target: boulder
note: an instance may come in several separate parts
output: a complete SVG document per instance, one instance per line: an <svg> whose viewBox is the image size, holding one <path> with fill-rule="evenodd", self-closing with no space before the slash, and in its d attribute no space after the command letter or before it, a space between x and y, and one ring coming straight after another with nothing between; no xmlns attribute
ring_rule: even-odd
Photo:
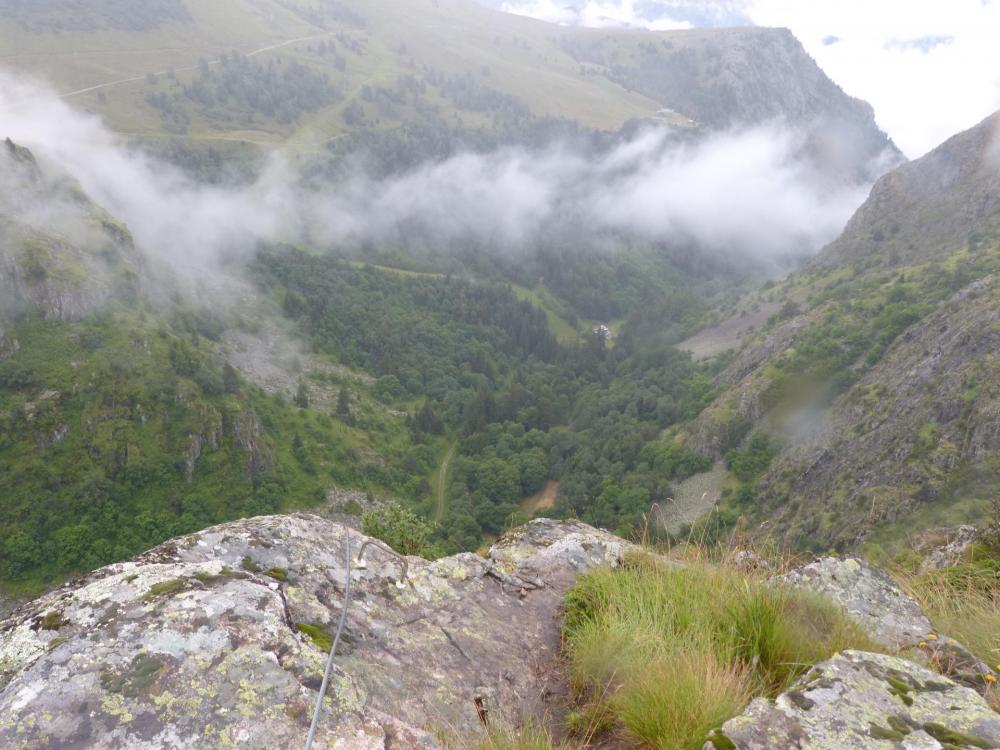
<svg viewBox="0 0 1000 750"><path fill-rule="evenodd" d="M18 609L0 625L0 748L68 747L195 748L226 746L260 748L303 747L348 575L345 560L348 542L355 557L368 538L351 529L309 514L239 520L171 541L133 560L105 567ZM492 717L515 719L547 713L562 689L556 668L560 643L560 608L564 593L578 575L596 565L617 564L630 546L622 540L578 522L537 520L499 540L486 558L466 553L431 562L412 557L403 562L376 545L365 549L366 567L351 566L348 616L314 748L440 748L443 735L476 733Z"/></svg>
<svg viewBox="0 0 1000 750"><path fill-rule="evenodd" d="M933 631L933 626L914 599L900 589L886 573L871 566L859 559L826 557L789 572L782 577L783 582L817 592L843 606L849 616L857 622L874 641L896 650L917 644Z"/></svg>
<svg viewBox="0 0 1000 750"><path fill-rule="evenodd" d="M846 651L812 668L802 679L774 700L755 699L743 714L726 722L705 745L703 750L789 750L953 750L977 748L1000 748L1000 716L975 692L921 666L898 657L855 651Z"/></svg>
<svg viewBox="0 0 1000 750"><path fill-rule="evenodd" d="M812 590L841 605L849 616L877 643L894 652L909 650L910 656L952 677L963 684L984 691L996 682L996 672L956 640L937 632L916 601L899 587L888 574L854 558L842 559L827 556L786 574L779 579L791 585Z"/></svg>
<svg viewBox="0 0 1000 750"><path fill-rule="evenodd" d="M959 527L932 530L925 533L922 538L917 541L916 552L923 553L924 557L919 569L920 573L957 565L962 563L969 550L979 537L979 531L975 526L964 525Z"/></svg>

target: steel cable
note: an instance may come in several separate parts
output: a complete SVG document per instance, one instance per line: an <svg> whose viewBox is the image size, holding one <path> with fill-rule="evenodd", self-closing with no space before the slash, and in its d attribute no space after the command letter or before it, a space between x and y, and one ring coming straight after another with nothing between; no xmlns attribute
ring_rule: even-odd
<svg viewBox="0 0 1000 750"><path fill-rule="evenodd" d="M351 544L350 535L346 533L346 581L341 614L338 626L326 663L324 674L305 747L305 750L311 750L322 709L336 650L345 625L347 612L350 601L351 577Z"/></svg>

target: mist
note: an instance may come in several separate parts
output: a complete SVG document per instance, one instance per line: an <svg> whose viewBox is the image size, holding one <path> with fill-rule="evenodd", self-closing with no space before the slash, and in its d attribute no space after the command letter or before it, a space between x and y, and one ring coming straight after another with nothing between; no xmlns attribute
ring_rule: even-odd
<svg viewBox="0 0 1000 750"><path fill-rule="evenodd" d="M175 168L129 147L94 116L73 109L48 88L0 74L0 134L32 149L40 161L72 175L93 200L127 224L141 249L181 271L254 252L261 243L311 243L323 248L356 248L382 244L404 252L472 246L516 259L569 230L592 246L612 250L624 235L655 243L690 245L698 251L740 256L775 272L814 252L837 235L867 193L868 186L839 184L820 173L805 155L803 138L780 122L693 139L664 127L649 127L595 154L567 144L542 149L504 148L488 154L464 153L387 178L373 179L359 166L338 182L306 183L289 154L274 152L253 184L238 187L198 184Z"/></svg>

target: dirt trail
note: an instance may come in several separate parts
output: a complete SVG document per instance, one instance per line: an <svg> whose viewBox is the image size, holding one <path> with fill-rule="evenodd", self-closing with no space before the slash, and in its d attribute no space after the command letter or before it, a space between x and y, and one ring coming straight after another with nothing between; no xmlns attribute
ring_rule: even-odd
<svg viewBox="0 0 1000 750"><path fill-rule="evenodd" d="M520 506L522 511L529 516L540 510L548 509L554 507L558 493L559 487L559 481L548 480L541 491L520 501Z"/></svg>
<svg viewBox="0 0 1000 750"><path fill-rule="evenodd" d="M446 502L446 494L448 473L450 463L454 456L457 448L457 443L452 443L441 462L437 475L434 520L439 523L443 520Z"/></svg>
<svg viewBox="0 0 1000 750"><path fill-rule="evenodd" d="M119 85L145 80L149 73L145 73L136 76L103 83L60 94L61 98L68 98ZM287 40L256 49L246 54L245 57L252 57L266 52L276 50L297 43L328 37L332 33L325 33ZM174 72L183 72L197 69L197 65L174 68ZM161 76L167 75L169 71L154 71L152 75ZM222 59L214 59L207 64L216 65L220 63Z"/></svg>

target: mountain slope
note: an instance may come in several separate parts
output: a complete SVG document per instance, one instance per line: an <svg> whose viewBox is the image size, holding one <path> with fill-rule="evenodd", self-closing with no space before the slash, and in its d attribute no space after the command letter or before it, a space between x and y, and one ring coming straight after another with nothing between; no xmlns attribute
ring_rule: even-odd
<svg viewBox="0 0 1000 750"><path fill-rule="evenodd" d="M527 136L534 121L555 118L588 129L615 131L629 120L642 119L713 129L764 123L779 117L796 126L820 127L809 145L817 158L852 179L865 173L891 144L877 128L870 107L847 96L827 78L786 30L754 29L659 32L565 28L495 11L466 0L349 0L315 6L306 2L174 0L159 15L154 5L128 28L109 26L103 4L94 5L90 27L81 23L57 31L49 19L63 0L47 0L0 10L0 52L7 67L49 78L81 104L104 115L117 130L141 136L181 135L193 142L245 142L268 148L288 141L303 152L324 151L328 143L347 134L417 125ZM241 85L269 86L269 75L283 82L266 90L276 104L273 112L238 95ZM291 99L288 91L311 85L309 100ZM220 61L220 56L233 50L249 57Z"/></svg>
<svg viewBox="0 0 1000 750"><path fill-rule="evenodd" d="M789 541L819 548L852 546L866 540L891 539L913 526L981 518L1000 487L1000 360L1000 223L1000 205L995 198L1000 163L993 158L1000 141L996 115L880 180L843 235L823 251L811 270L793 277L768 294L784 306L718 378L723 393L689 428L685 440L704 452L745 457L745 437L755 429L772 438L769 451L758 451L758 470L746 472L744 489L726 506L730 522L741 513ZM898 241L873 239L875 230L893 225Z"/></svg>
<svg viewBox="0 0 1000 750"><path fill-rule="evenodd" d="M1000 233L1000 115L998 111L975 127L953 137L919 160L899 167L877 181L868 200L848 223L842 235L813 260L816 267L829 267L856 262L865 263L875 259L892 265L917 263L940 258L969 245L972 249Z"/></svg>

